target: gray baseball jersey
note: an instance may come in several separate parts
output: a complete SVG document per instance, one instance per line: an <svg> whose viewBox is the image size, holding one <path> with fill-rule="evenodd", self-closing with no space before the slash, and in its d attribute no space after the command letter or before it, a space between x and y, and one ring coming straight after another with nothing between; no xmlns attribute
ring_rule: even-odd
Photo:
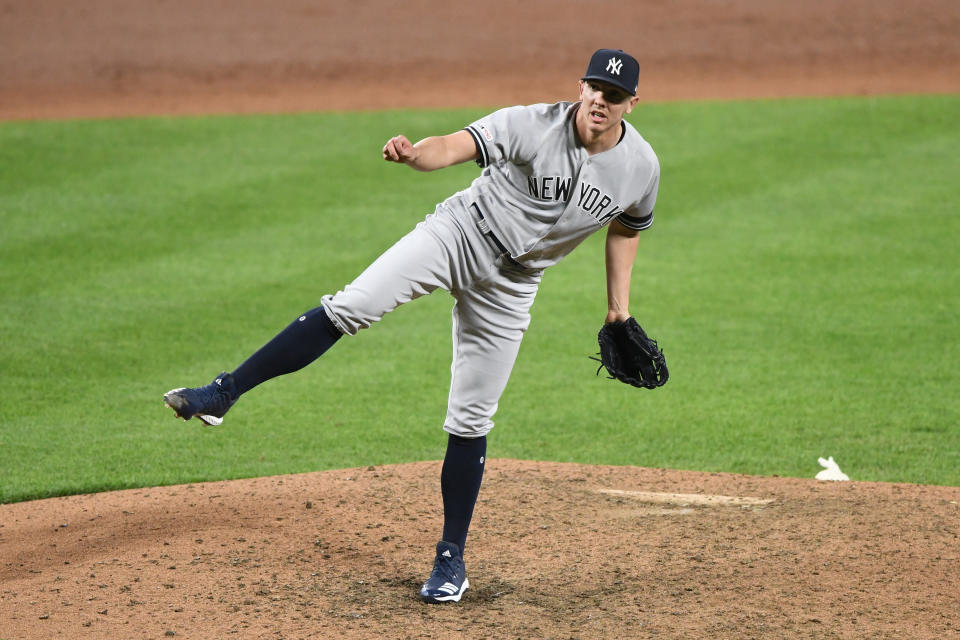
<svg viewBox="0 0 960 640"><path fill-rule="evenodd" d="M610 150L590 156L575 137L573 120L580 103L560 102L502 109L469 125L466 129L473 137L480 154L478 162L484 171L461 196L480 207L492 230L518 262L533 268L544 268L558 262L588 236L615 218L630 229L643 230L652 224L660 173L658 160L651 147L632 125L624 121L622 139Z"/></svg>
<svg viewBox="0 0 960 640"><path fill-rule="evenodd" d="M493 417L515 361L544 268L558 262L588 236L615 218L633 230L651 226L660 168L652 149L632 126L624 122L622 138L614 148L589 157L574 135L574 118L579 102L504 108L466 127L477 146L482 173L468 188L451 196L342 290L321 300L327 315L342 332L351 336L402 304L443 287L457 300L453 309L453 358L445 431L464 437L480 437L493 429Z"/></svg>

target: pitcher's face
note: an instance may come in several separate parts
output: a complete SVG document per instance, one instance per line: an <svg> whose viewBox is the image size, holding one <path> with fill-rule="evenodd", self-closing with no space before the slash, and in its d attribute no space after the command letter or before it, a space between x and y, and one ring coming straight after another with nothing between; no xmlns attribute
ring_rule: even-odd
<svg viewBox="0 0 960 640"><path fill-rule="evenodd" d="M601 137L613 127L618 127L625 114L630 113L640 99L615 86L599 80L580 80L579 85L581 106L578 115L587 132L594 136Z"/></svg>

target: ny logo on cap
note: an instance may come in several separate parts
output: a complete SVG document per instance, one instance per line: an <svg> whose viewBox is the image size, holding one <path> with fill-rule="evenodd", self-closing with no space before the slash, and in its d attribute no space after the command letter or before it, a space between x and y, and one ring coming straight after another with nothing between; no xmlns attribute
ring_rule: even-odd
<svg viewBox="0 0 960 640"><path fill-rule="evenodd" d="M608 62L606 69L606 71L612 74L619 75L622 67L622 60L617 59L616 57L612 57Z"/></svg>

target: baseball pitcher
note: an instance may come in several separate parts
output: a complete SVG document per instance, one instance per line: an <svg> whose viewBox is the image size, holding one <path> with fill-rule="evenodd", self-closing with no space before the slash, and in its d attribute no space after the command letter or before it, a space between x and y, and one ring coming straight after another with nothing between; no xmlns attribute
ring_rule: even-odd
<svg viewBox="0 0 960 640"><path fill-rule="evenodd" d="M505 107L452 134L425 138L414 144L402 134L389 139L382 149L383 159L426 172L473 160L483 169L471 185L437 205L435 210L341 290L321 297L321 306L304 313L231 373L223 372L205 387L172 389L163 398L179 417L217 426L241 395L268 379L301 369L323 354L345 334L353 336L399 306L442 287L453 296L452 323L453 357L448 405L443 426L449 438L440 478L444 520L432 572L419 593L424 602L458 602L469 586L464 565L465 540L483 476L487 435L519 350L544 269L556 264L592 233L606 227L606 282L609 306L598 339L602 364L613 377L649 389L667 382L664 357L631 316L628 303L632 268L638 245L638 232L651 227L659 180L659 162L650 145L623 117L637 106L638 62L623 50L603 49L594 52L579 83L579 101Z"/></svg>

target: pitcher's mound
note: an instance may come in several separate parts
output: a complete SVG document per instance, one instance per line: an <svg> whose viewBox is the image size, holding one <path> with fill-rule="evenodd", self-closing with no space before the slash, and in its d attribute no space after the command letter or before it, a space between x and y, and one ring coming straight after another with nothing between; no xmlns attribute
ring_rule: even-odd
<svg viewBox="0 0 960 640"><path fill-rule="evenodd" d="M424 605L416 593L432 567L432 552L440 531L439 462L430 462L77 496L0 506L0 616L3 638L364 638L808 638L855 637L946 638L960 633L959 488L858 482L829 484L806 480L490 459L467 548L467 569L472 588L458 605Z"/></svg>

